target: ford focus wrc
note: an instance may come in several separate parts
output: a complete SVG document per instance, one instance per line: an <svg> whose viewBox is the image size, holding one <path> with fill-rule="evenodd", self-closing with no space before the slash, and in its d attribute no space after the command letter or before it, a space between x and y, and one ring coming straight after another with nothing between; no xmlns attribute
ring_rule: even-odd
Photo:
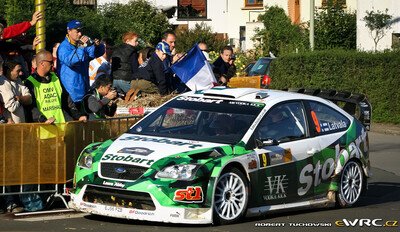
<svg viewBox="0 0 400 232"><path fill-rule="evenodd" d="M289 92L243 88L215 88L208 90L186 93L167 102L138 122L125 133L116 139L89 145L81 152L75 169L74 187L71 193L72 208L85 212L112 217L162 222L197 224L223 224L236 222L245 216L255 216L276 210L312 206L351 206L357 202L365 189L370 169L368 135L363 124L331 101L318 97Z"/></svg>

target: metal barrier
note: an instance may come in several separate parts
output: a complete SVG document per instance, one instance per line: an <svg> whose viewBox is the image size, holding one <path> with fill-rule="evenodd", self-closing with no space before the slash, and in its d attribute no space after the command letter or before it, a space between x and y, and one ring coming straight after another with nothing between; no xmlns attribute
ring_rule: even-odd
<svg viewBox="0 0 400 232"><path fill-rule="evenodd" d="M34 193L54 193L56 197L66 193L66 183L73 178L74 169L76 161L82 149L89 144L93 142L102 141L115 137L127 131L141 117L124 117L85 122L69 122L65 124L53 125L35 123L11 124L0 124L0 196L5 195L10 195ZM23 186L28 184L37 185L36 191L23 191ZM7 186L18 186L19 191L8 191ZM64 186L61 193L59 186ZM63 200L66 205L65 199Z"/></svg>

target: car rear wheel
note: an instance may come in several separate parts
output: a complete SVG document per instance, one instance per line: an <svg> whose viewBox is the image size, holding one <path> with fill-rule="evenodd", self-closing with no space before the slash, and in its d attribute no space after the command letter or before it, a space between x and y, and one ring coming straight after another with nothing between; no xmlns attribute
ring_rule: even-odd
<svg viewBox="0 0 400 232"><path fill-rule="evenodd" d="M338 206L343 207L350 207L358 201L361 194L364 182L364 176L360 164L354 161L348 161L343 169L340 180L340 184L339 191L337 196L337 200Z"/></svg>
<svg viewBox="0 0 400 232"><path fill-rule="evenodd" d="M247 180L241 171L233 167L232 169L222 174L218 179L215 191L214 198L214 224L228 224L233 223L237 221L242 218L245 212L247 207L248 197L248 184Z"/></svg>

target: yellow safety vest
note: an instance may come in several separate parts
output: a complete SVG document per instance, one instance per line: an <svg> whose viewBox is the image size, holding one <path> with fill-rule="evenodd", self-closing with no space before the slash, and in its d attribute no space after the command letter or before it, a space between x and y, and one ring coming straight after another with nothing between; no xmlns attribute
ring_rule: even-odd
<svg viewBox="0 0 400 232"><path fill-rule="evenodd" d="M36 80L33 76L29 76L27 79L33 84L34 88L34 93L36 100L37 107L42 114L47 118L54 117L56 124L54 125L43 125L38 128L38 135L40 139L51 139L59 136L63 136L63 134L65 127L65 120L61 105L61 98L62 90L60 82L57 76L51 71L51 79L50 83L41 83Z"/></svg>
<svg viewBox="0 0 400 232"><path fill-rule="evenodd" d="M41 83L36 80L32 75L27 78L33 84L34 88L34 92L36 99L36 103L39 110L46 118L54 117L57 123L64 123L65 120L61 105L61 98L62 90L60 82L57 76L51 71L51 79L50 83Z"/></svg>

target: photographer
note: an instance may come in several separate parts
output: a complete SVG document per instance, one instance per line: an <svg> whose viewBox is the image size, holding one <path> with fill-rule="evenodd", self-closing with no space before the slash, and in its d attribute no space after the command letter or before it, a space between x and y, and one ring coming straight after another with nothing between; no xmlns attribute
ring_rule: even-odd
<svg viewBox="0 0 400 232"><path fill-rule="evenodd" d="M93 41L87 36L82 34L82 29L83 27L81 22L77 20L72 20L67 25L67 34L64 40L60 45L57 51L57 72L63 85L78 108L80 108L83 98L89 89L89 62L94 59L103 55L105 51L104 45L100 44L98 40Z"/></svg>
<svg viewBox="0 0 400 232"><path fill-rule="evenodd" d="M89 116L89 120L99 119L106 118L106 116L114 116L117 106L113 99L117 98L117 92L115 89L111 88L112 82L106 75L100 75L95 81L93 85L94 87L88 93L84 98L83 103L84 101L84 107L85 111Z"/></svg>

